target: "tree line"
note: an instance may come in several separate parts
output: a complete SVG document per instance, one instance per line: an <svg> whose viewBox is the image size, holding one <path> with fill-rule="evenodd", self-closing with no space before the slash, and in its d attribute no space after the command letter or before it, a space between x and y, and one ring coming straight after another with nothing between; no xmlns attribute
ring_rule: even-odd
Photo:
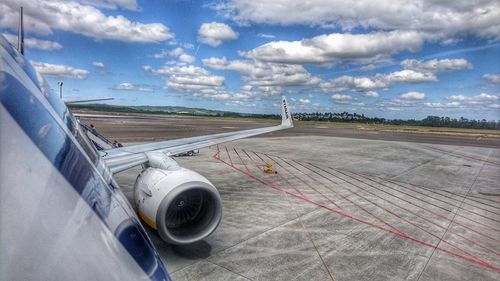
<svg viewBox="0 0 500 281"><path fill-rule="evenodd" d="M293 118L297 120L308 121L319 121L342 122L378 124L403 125L417 126L440 127L461 128L484 129L500 130L500 120L494 121L483 119L481 120L469 119L462 117L456 118L433 116L428 116L422 120L410 119L407 120L403 119L390 119L375 117L368 117L363 114L344 112L339 113L325 112L317 112L313 113L294 113Z"/></svg>

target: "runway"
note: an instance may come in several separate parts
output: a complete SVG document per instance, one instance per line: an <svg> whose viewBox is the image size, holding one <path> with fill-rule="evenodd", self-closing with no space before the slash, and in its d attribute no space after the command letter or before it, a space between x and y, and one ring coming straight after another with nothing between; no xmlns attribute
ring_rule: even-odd
<svg viewBox="0 0 500 281"><path fill-rule="evenodd" d="M225 132L269 126L278 124L279 120L264 120L244 119L234 120L230 118L180 117L179 116L145 115L130 116L120 115L116 116L97 114L85 114L80 118L87 124L93 123L104 135L111 136L121 142L139 142L170 139ZM500 148L500 137L469 136L463 135L449 135L430 133L401 132L380 130L371 130L369 126L360 129L354 124L347 124L340 126L316 126L305 123L296 124L293 129L273 133L260 137L297 136L324 136L379 140L440 144Z"/></svg>
<svg viewBox="0 0 500 281"><path fill-rule="evenodd" d="M162 242L153 230L148 231L175 280L499 280L500 274L500 147L490 143L486 147L466 146L471 139L460 145L442 145L440 138L435 142L380 140L323 134L306 135L308 129L295 129L287 131L233 142L217 147L202 149L199 156L176 158L179 163L204 175L219 189L224 205L222 222L217 231L205 240L189 246L172 246ZM171 128L165 120L125 119L104 120L100 119L86 120L94 123L103 134L124 142L138 142L165 137L171 138L225 131L225 127L246 128L265 125L251 122L179 120ZM135 179L141 168L136 168L117 175L116 179L127 196L131 198ZM271 162L278 174L263 174L261 166ZM316 128L309 130L327 131L331 129ZM126 129L120 131L119 124L123 124Z"/></svg>

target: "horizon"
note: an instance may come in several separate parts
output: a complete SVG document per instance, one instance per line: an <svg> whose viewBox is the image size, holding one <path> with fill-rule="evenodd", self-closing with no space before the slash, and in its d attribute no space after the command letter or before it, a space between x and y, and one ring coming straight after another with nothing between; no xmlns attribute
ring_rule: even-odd
<svg viewBox="0 0 500 281"><path fill-rule="evenodd" d="M44 76L53 90L59 91L57 81L64 81L63 91L65 99L116 98L106 104L130 106L178 106L243 113L278 114L280 95L287 95L292 112L354 112L368 116L390 119L420 120L428 116L445 116L453 118L500 120L500 2L484 1L478 4L465 2L444 3L420 0L407 2L387 1L373 5L371 1L358 1L358 5L352 6L349 1L273 1L257 0L250 2L238 0L212 1L167 1L104 0L54 1L4 0L0 5L0 31L10 42L16 42L20 6L24 6L27 56Z"/></svg>
<svg viewBox="0 0 500 281"><path fill-rule="evenodd" d="M123 105L119 104L97 103L90 103L88 104L76 104L68 106L78 109L87 109L91 110L92 107L106 106L127 107L131 108L150 107L157 107L162 108L176 107L188 109L203 110L225 113L230 113L241 114L243 118L246 115L252 115L273 116L277 117L281 116L281 112L271 113L249 113L245 112L229 111L213 109L198 107L174 106L166 105ZM500 119L496 120L492 119L479 119L467 118L463 116L456 118L444 115L429 115L419 119L415 118L384 118L390 120L398 120L409 121L413 120L420 121L429 117L434 117L455 119L459 120L462 118L469 120L474 120L478 121L485 120L488 122L500 122ZM300 112L291 112L292 115L299 114L339 114L343 113L354 114L361 116L362 115L367 118L377 118L381 119L385 117L374 116L362 113L346 111L327 111L323 112L315 111L317 112L311 111L313 112L298 111ZM165 113L172 114L170 113L177 114L180 112L170 111L164 111Z"/></svg>

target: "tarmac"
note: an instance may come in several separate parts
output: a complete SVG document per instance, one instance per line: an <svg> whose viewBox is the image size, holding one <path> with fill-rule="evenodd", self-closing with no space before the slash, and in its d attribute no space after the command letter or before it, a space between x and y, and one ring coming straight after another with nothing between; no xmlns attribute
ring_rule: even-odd
<svg viewBox="0 0 500 281"><path fill-rule="evenodd" d="M223 202L223 219L218 229L205 240L186 246L172 246L162 241L154 230L147 229L174 280L500 280L500 147L493 145L486 147L436 144L431 142L418 142L382 140L316 135L307 136L299 132L293 137L293 129L285 133L241 140L201 150L198 156L176 158L181 165L194 170L205 176L219 189ZM129 199L133 196L133 186L140 167L115 175L118 182ZM124 142L145 141L152 136L113 134L104 121L93 119L100 131ZM201 135L212 131L188 122L184 131ZM277 174L264 174L262 165L271 163ZM142 125L144 131L157 136L159 130L151 125ZM240 124L216 124L222 131L224 126L245 127ZM178 130L182 131L182 122L177 122Z"/></svg>
<svg viewBox="0 0 500 281"><path fill-rule="evenodd" d="M112 137L121 142L140 142L171 139L209 134L262 127L279 124L278 120L261 119L263 120L248 119L216 118L155 115L119 115L85 114L81 118L88 124L93 123L104 135ZM382 140L453 145L459 145L500 148L500 137L487 137L481 133L474 136L455 134L415 133L403 131L371 130L369 125L346 123L340 126L316 126L303 122L295 125L294 129L277 132L261 136L263 137L286 136L290 137L303 136L322 136L341 137L361 139ZM357 128L364 127L364 129Z"/></svg>

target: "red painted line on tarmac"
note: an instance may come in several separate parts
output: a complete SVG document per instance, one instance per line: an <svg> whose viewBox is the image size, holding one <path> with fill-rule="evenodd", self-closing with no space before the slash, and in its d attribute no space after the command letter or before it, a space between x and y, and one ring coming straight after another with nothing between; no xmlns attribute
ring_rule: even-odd
<svg viewBox="0 0 500 281"><path fill-rule="evenodd" d="M461 158L467 158L482 162L488 163L493 165L500 166L500 163L494 161L490 161L486 159L483 159L475 157L468 155L457 153L455 149L455 151L450 151L433 147L425 146L425 149L433 150L441 152L445 152L444 153L454 157Z"/></svg>
<svg viewBox="0 0 500 281"><path fill-rule="evenodd" d="M489 201L491 202L500 204L500 201L495 200L487 198L484 198L479 196L473 195L469 195L469 197L472 197L480 200ZM485 196L489 196L487 195L482 195ZM477 201L475 202L479 202L481 201ZM480 202L483 204L485 203Z"/></svg>
<svg viewBox="0 0 500 281"><path fill-rule="evenodd" d="M253 175L249 175L239 168L236 167L217 157L213 157L216 159L238 171L249 176L249 177L258 182L277 191L284 192L290 195L330 211L341 215L347 217L356 221L376 228L393 234L400 237L408 239L415 242L443 252L469 261L473 263L478 264L496 271L500 273L500 268L494 266L488 263L473 257L468 256L459 254L452 251L441 248L426 242L408 236L402 233L397 232L393 230L389 229L355 217L340 210L333 209L312 200L303 196L298 195L285 190L275 185L276 184L271 185Z"/></svg>
<svg viewBox="0 0 500 281"><path fill-rule="evenodd" d="M218 143L216 146L216 152L213 157L216 158L220 156L220 151Z"/></svg>
<svg viewBox="0 0 500 281"><path fill-rule="evenodd" d="M337 192L335 192L336 194L340 196L345 200L349 202L358 208L362 210L366 213L367 213L377 220L381 222L390 228L401 234L408 236L409 235L405 233L394 226L390 224L390 223L371 212L359 205L354 202L341 194ZM372 204L374 203L372 202L371 202Z"/></svg>
<svg viewBox="0 0 500 281"><path fill-rule="evenodd" d="M447 209L443 207L424 200L389 186L376 181L370 179L370 180L383 185L386 187L409 196L425 203L436 207L444 210L453 214L452 210ZM463 218L463 219L482 226L491 230L495 231L500 232L500 229L492 227L492 226L484 224L470 218L464 216L458 213L457 216ZM491 220L498 222L498 220L479 214L464 208L460 208L460 209L478 216ZM402 187L408 190L414 191L413 189L403 186L393 181L388 181L394 184ZM351 173L361 177L365 177L364 175L352 172ZM487 200L492 201L489 199L479 197L479 199ZM465 203L471 206L475 206L471 204ZM275 156L281 159L283 157ZM443 196L445 196L439 193L435 193ZM292 158L288 160L294 161ZM388 180L386 179L380 178L383 180ZM452 203L451 206L455 206ZM495 200L491 202L496 202ZM337 170L332 168L330 169ZM413 185L408 183L406 184ZM475 201L479 203L479 201ZM423 188L426 190L428 189ZM477 198L477 197L471 196ZM446 192L448 191L443 191ZM487 205L490 206L492 205ZM492 239L495 240L497 239Z"/></svg>
<svg viewBox="0 0 500 281"><path fill-rule="evenodd" d="M388 226L397 232L407 235L407 234L401 231L390 224L384 220L380 218L374 214L370 212L364 208L355 203L351 200L341 194L335 190L329 187L327 187L330 191L341 197L352 204L353 205L367 213L373 217L377 220Z"/></svg>
<svg viewBox="0 0 500 281"><path fill-rule="evenodd" d="M406 200L402 198L363 181L348 175L344 174L349 177L372 187L389 195L422 209L431 213L443 219L447 222L452 222L448 218L429 209L421 206L417 204ZM454 220L454 224L465 228L477 234L494 241L500 242L499 240L472 228ZM414 197L404 192L398 190L379 182L369 178L361 174L349 172L360 177L364 178L368 180L387 187L391 189L417 199L424 202L428 203L428 202L416 197ZM487 229L495 231L500 232L500 230L467 217L460 214L456 214L463 219L471 222L475 224L480 225ZM452 211L436 205L435 206L444 210L451 213ZM304 166L296 161L292 159L287 159L302 166ZM317 172L306 167L305 168L317 174ZM336 169L329 168L340 173L342 173L341 171ZM279 156L274 156L282 160L285 158ZM337 182L333 181L331 182L338 184ZM312 177L306 174L308 177L312 178ZM428 204L433 205L432 202Z"/></svg>
<svg viewBox="0 0 500 281"><path fill-rule="evenodd" d="M260 171L260 167L248 153L244 150L242 150L252 162L258 171L259 169ZM297 189L292 186L291 187L299 194L300 194L301 197L306 198L302 192L301 192ZM267 179L270 180L275 187L276 185L272 179L272 178Z"/></svg>
<svg viewBox="0 0 500 281"><path fill-rule="evenodd" d="M388 188L409 196L418 200L424 202L442 209L451 213L453 213L452 211L433 204L414 196L408 194L399 190L389 186L383 183L381 183L372 179L370 179L365 176L353 172L349 172L360 177L367 179L376 183L384 186ZM488 225L486 225L470 218L462 215L461 214L457 214L458 217L461 217L466 220L473 222L491 230L495 231L500 232L500 229L498 229ZM497 221L497 220L481 215L480 214L481 217L492 220ZM329 167L331 169L340 173L342 173L340 170ZM467 211L469 210L461 208L460 209L460 210Z"/></svg>
<svg viewBox="0 0 500 281"><path fill-rule="evenodd" d="M340 179L362 190L371 195L391 204L392 205L404 210L409 213L426 221L439 228L446 230L446 228L422 216L421 216L414 212L388 199L383 198L376 194L360 187L356 185L351 182L344 179ZM493 253L500 256L500 253L480 243L452 231L448 230L448 233L452 234L465 240L477 246ZM413 224L414 223L408 222L405 218L403 220L416 227L431 235L436 236L433 234L428 232L420 227ZM389 211L384 208L387 212L391 213L399 218L399 216ZM440 237L436 237L441 240L445 243L447 243L446 240L442 240ZM292 165L285 161L284 162L293 167ZM464 252L461 248L456 248ZM453 247L455 246L449 245Z"/></svg>
<svg viewBox="0 0 500 281"><path fill-rule="evenodd" d="M430 192L451 200L457 201L459 204L460 202L461 201L453 197L450 197L450 195L465 199L470 201L475 202L488 207L496 209L500 209L500 207L494 206L490 204L469 198L473 196L469 195L470 196L464 196L460 194L456 194L445 190L441 190L438 192L437 190L433 190L427 187L425 187L409 183L404 183L404 184ZM401 187L406 188L409 190L413 190L402 183L394 180L381 178L382 179L393 184ZM466 202L463 203L466 204L475 208L489 212L494 213L492 214L500 215L500 213L495 212L490 210L489 209L477 206L477 205ZM440 193L440 192L444 192L449 194L447 195Z"/></svg>
<svg viewBox="0 0 500 281"><path fill-rule="evenodd" d="M288 181L281 176L280 174L275 174L277 175L286 182L287 185L293 189L302 196L307 198L302 192ZM242 150L252 161L256 166L256 167L260 167L259 166L249 154L244 150ZM262 159L261 159L263 163L262 165L265 165L266 163L267 162ZM272 180L272 178L269 179Z"/></svg>
<svg viewBox="0 0 500 281"><path fill-rule="evenodd" d="M432 236L433 237L438 239L444 243L447 244L455 249L460 251L466 254L471 257L481 260L470 253L451 243L443 239L437 235L423 228L401 216L400 215L389 210L375 202L361 195L354 191L339 185L339 187L344 189L368 202L389 213L393 215L402 221L403 221L411 225ZM357 186L345 180L344 181L354 186ZM376 197L378 197L385 201L387 201L378 196ZM396 204L394 204L398 207L403 208ZM291 166L288 162L284 161L286 163ZM492 251L496 253L494 250L490 250ZM302 174L303 172L299 170ZM399 230L393 227L395 229L399 231ZM405 234L409 236L408 234L404 233ZM374 195L373 193L370 194Z"/></svg>
<svg viewBox="0 0 500 281"><path fill-rule="evenodd" d="M441 199L430 195L405 186L393 181L390 182L395 185L418 194L420 194L427 197L453 207L453 208L457 208L458 206L450 202ZM500 221L492 218L487 217L474 211L464 208L460 208L460 209L488 219L493 220L496 222L500 223ZM500 215L500 214L490 210L476 206L472 204L465 202L463 203L476 208L477 208L484 211L492 213L496 215ZM445 197L447 196L445 196L436 192L430 191L429 192Z"/></svg>
<svg viewBox="0 0 500 281"><path fill-rule="evenodd" d="M390 229L382 227L355 217L346 213L342 211L333 209L313 201L309 199L293 193L287 191L273 185L270 185L264 181L259 179L252 175L249 175L249 177L262 184L278 191L283 192L305 201L313 204L330 211L344 216L365 224L387 232L391 233L400 237L405 238L418 243L432 248L449 254L469 261L500 272L500 268L495 267L489 264L475 259L470 257L458 254L449 250L444 249L433 245L423 241L418 240L414 238L406 236L400 233L394 231ZM236 170L246 174L244 171L224 161L219 158L216 158L220 161L230 166Z"/></svg>
<svg viewBox="0 0 500 281"><path fill-rule="evenodd" d="M233 166L234 166L232 159L228 150L226 146L224 146L228 157L232 167Z"/></svg>
<svg viewBox="0 0 500 281"><path fill-rule="evenodd" d="M292 175L300 181L305 184L311 189L313 190L338 208L342 210L343 210L343 208L330 198L322 193L322 192L318 190L314 187L306 182L295 174L291 173L285 168L284 168L288 173ZM266 154L263 155L265 155L274 162L278 164L280 167L284 167L281 165L276 161L272 158L270 157ZM256 155L260 158L258 154L254 152L252 152Z"/></svg>
<svg viewBox="0 0 500 281"><path fill-rule="evenodd" d="M333 276L331 272L319 251L319 250L316 245L312 239L308 234L307 236L314 247L329 276L332 281L334 280ZM255 166L256 166L257 170L259 170L259 166L256 163L248 154L244 149L243 151L252 161ZM300 216L296 213L296 215L301 224L303 229L305 230L306 228ZM243 163L244 163L242 159L236 149L236 148L232 147L242 162ZM272 179L273 178L269 178L270 181L273 186L277 186L276 185ZM252 176L254 175L248 170L248 169L245 164L244 164L247 169ZM293 209L293 207L292 203L287 200L292 207ZM286 197L287 192L283 192Z"/></svg>
<svg viewBox="0 0 500 281"><path fill-rule="evenodd" d="M384 220L380 218L371 212L360 206L351 200L346 197L335 191L334 191L337 195L341 197L355 206L360 209L367 213L376 219L389 227L394 230L405 235L407 235L407 234L401 231ZM280 166L290 174L295 177L298 178L295 174L291 173L288 169L281 165ZM278 174L281 178L289 184L290 184L289 181L282 176ZM272 158L265 154L268 158L272 159ZM273 161L277 163L277 162L273 160Z"/></svg>
<svg viewBox="0 0 500 281"><path fill-rule="evenodd" d="M252 174L251 171L250 171L245 163L236 149L236 148L233 147L234 150L241 162L244 166L248 173L248 174Z"/></svg>
<svg viewBox="0 0 500 281"><path fill-rule="evenodd" d="M416 206L446 220L448 222L452 222L448 218L433 211L424 207L418 205L409 201L380 189L375 186L353 177L352 178L367 185L379 190L408 203L412 205ZM500 243L500 240L497 239L483 233L456 221L454 221L455 224L463 227L473 232ZM476 221L460 214L456 215L466 220L482 226L491 230L499 232L500 230L485 224ZM391 188L383 183L370 179L365 176L359 175L355 173L351 172L351 173L381 185ZM331 169L338 172L350 177L339 170L331 168ZM299 162L293 161L297 163Z"/></svg>

